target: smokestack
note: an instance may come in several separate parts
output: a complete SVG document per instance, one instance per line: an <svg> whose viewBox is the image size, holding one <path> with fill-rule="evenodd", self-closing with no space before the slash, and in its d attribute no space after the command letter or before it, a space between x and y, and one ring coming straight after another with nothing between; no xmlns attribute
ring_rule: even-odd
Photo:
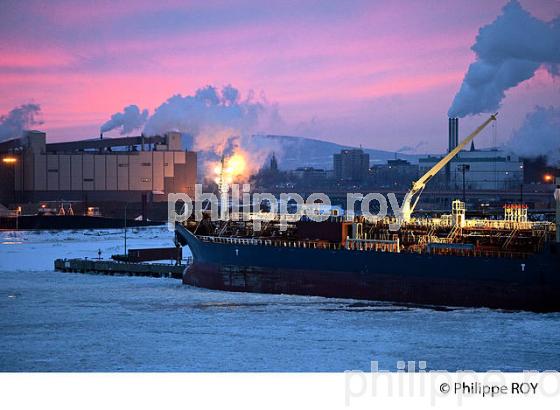
<svg viewBox="0 0 560 410"><path fill-rule="evenodd" d="M449 126L448 147L448 152L450 152L455 148L457 147L458 143L458 118L454 117L456 118L449 118Z"/></svg>

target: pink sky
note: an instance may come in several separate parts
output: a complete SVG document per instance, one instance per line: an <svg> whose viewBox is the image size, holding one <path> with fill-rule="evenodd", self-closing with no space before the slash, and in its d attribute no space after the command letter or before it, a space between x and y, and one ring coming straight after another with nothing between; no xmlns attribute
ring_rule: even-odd
<svg viewBox="0 0 560 410"><path fill-rule="evenodd" d="M506 0L429 1L228 1L144 1L124 2L102 1L4 1L0 19L0 115L23 103L34 102L42 106L43 127L51 140L77 139L96 136L101 124L126 105L135 104L151 112L171 95L179 93L186 95L207 84L221 86L231 84L245 94L250 90L265 93L268 100L277 104L285 124L283 129L261 130L268 133L286 132L342 143L391 150L425 141L424 151L440 151L446 146L447 110L474 55L470 48L480 27L495 20ZM560 84L541 69L535 77L507 93L500 115L498 142L505 140L535 105L558 105ZM522 5L538 18L549 20L560 14L560 1L521 0ZM461 130L476 125L481 118L468 118L461 122ZM481 145L490 145L492 141L482 141Z"/></svg>

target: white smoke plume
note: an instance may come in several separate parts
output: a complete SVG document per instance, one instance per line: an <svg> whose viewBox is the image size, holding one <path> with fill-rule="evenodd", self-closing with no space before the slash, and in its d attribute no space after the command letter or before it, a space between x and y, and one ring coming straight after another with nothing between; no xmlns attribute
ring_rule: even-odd
<svg viewBox="0 0 560 410"><path fill-rule="evenodd" d="M135 130L140 128L145 124L148 117L148 110L144 109L142 112L137 105L129 105L123 109L123 112L113 114L110 119L101 126L100 131L102 132L107 132L120 127L120 134L123 135L128 134Z"/></svg>
<svg viewBox="0 0 560 410"><path fill-rule="evenodd" d="M172 130L192 134L195 138L195 143L198 149L214 144L217 140L224 141L224 134L227 137L252 131L259 123L261 116L265 115L268 108L266 101L255 100L254 96L251 92L243 101L238 90L230 85L223 87L221 91L211 85L198 89L194 95L183 96L179 94L173 96L157 108L146 124L144 132L149 135L160 134Z"/></svg>
<svg viewBox="0 0 560 410"><path fill-rule="evenodd" d="M192 95L183 96L178 94L171 97L157 108L149 118L143 132L148 135L162 134L168 131L178 131L193 136L195 150L214 153L217 159L223 154L228 155L240 151L249 156L248 161L249 171L253 172L262 165L265 158L277 147L261 146L252 142L251 134L257 131L259 127L269 128L272 124L281 122L277 108L274 104L270 104L262 94L257 99L251 91L244 99L239 90L229 85L224 86L221 90L214 86L209 85L199 89Z"/></svg>
<svg viewBox="0 0 560 410"><path fill-rule="evenodd" d="M510 149L518 155L524 157L529 157L546 156L550 165L560 166L560 108L551 106L548 107L536 106L534 110L526 115L525 121L519 129L514 132L507 145Z"/></svg>
<svg viewBox="0 0 560 410"><path fill-rule="evenodd" d="M407 145L403 146L396 151L396 153L407 153L412 154L421 152L421 151L424 146L424 148L428 145L428 141L422 140L414 146L411 146Z"/></svg>
<svg viewBox="0 0 560 410"><path fill-rule="evenodd" d="M539 67L545 67L552 76L560 75L560 16L549 22L536 18L522 8L517 0L511 0L503 9L501 15L490 24L481 28L472 49L478 58L469 67L459 91L455 97L448 113L450 117L460 117L498 110L507 90L532 77Z"/></svg>
<svg viewBox="0 0 560 410"><path fill-rule="evenodd" d="M20 137L24 130L34 125L39 125L43 122L37 119L41 109L39 104L29 103L28 104L24 104L11 110L7 115L0 116L0 141L18 137Z"/></svg>

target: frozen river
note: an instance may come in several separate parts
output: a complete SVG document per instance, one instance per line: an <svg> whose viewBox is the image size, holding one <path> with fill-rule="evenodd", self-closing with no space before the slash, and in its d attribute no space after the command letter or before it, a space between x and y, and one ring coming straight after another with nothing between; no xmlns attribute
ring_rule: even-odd
<svg viewBox="0 0 560 410"><path fill-rule="evenodd" d="M398 361L426 361L428 370L560 370L560 314L538 314L522 312L503 312L484 309L460 309L445 311L402 307L385 304L300 296L248 294L211 291L184 286L179 280L104 276L53 272L53 259L61 257L96 257L99 248L104 258L123 251L122 231L85 231L0 233L0 371L341 371L353 369L369 370L371 360L379 361L379 368L395 371ZM172 246L172 234L164 228L146 228L129 232L128 247Z"/></svg>

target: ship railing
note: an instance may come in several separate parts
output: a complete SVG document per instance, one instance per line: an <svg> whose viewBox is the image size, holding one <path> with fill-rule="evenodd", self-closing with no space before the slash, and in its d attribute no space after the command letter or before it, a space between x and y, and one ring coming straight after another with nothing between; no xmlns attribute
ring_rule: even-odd
<svg viewBox="0 0 560 410"><path fill-rule="evenodd" d="M323 241L297 241L281 239L246 238L226 237L204 236L198 236L199 239L206 242L225 244L265 246L291 248L314 249L339 250L343 249L361 251L396 252L400 252L400 246L398 238L394 240L358 239L347 239L344 245L340 243L335 243Z"/></svg>
<svg viewBox="0 0 560 410"><path fill-rule="evenodd" d="M460 256L475 257L498 258L521 259L526 259L530 257L531 253L526 252L489 250L482 250L478 249L472 250L468 249L436 248L432 248L429 253L433 255L443 255Z"/></svg>
<svg viewBox="0 0 560 410"><path fill-rule="evenodd" d="M522 222L502 220L495 220L473 219L469 219L465 221L465 227L471 228L494 229L498 229L509 230L518 229L525 230L532 229L534 224L533 222Z"/></svg>
<svg viewBox="0 0 560 410"><path fill-rule="evenodd" d="M265 212L252 212L248 214L248 219L254 221L279 221L296 222L301 219L301 215L297 213L292 214L288 213L284 213L280 214L281 215Z"/></svg>
<svg viewBox="0 0 560 410"><path fill-rule="evenodd" d="M361 239L347 239L344 247L348 250L370 251L385 252L392 252L396 253L400 252L399 240L398 238L394 240Z"/></svg>
<svg viewBox="0 0 560 410"><path fill-rule="evenodd" d="M499 219L501 220L478 219L466 219L464 227L470 228L506 230L519 229L523 230L538 229L553 229L554 224L549 222L537 221L515 221ZM450 219L445 216L441 218L433 218L429 219L425 218L416 218L406 223L404 227L449 227L453 225Z"/></svg>
<svg viewBox="0 0 560 410"><path fill-rule="evenodd" d="M224 244L243 245L251 245L292 248L317 249L337 250L342 249L342 245L338 243L334 243L321 241L297 241L278 239L248 238L225 237L203 236L202 235L197 237L204 242L208 242Z"/></svg>
<svg viewBox="0 0 560 410"><path fill-rule="evenodd" d="M344 246L342 244L318 241L293 241L278 239L248 238L220 237L206 236L199 236L200 240L214 243L244 245L254 245L291 248L316 249L337 250L343 249L357 251L363 251L386 252L399 253L401 250L398 240L390 241L392 240L351 239L347 240ZM477 249L471 249L435 248L430 250L430 254L497 258L526 259L532 255L532 253L526 252L499 250Z"/></svg>

